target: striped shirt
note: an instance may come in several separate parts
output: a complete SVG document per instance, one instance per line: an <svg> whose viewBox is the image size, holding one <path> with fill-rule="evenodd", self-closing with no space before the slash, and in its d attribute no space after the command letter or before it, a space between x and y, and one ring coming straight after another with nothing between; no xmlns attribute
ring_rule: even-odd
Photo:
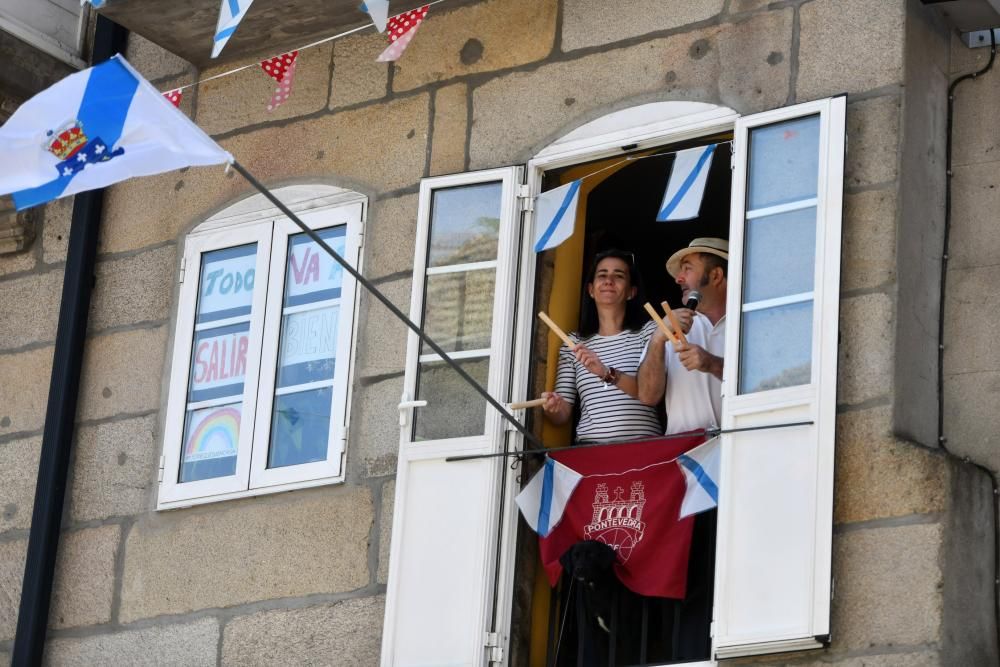
<svg viewBox="0 0 1000 667"><path fill-rule="evenodd" d="M624 441L661 435L662 430L655 407L643 405L639 400L628 395L616 386L607 385L577 362L572 352L565 345L560 348L558 369L555 392L572 405L580 401L580 418L576 428L576 441L587 443ZM574 343L582 343L597 355L605 366L612 367L623 373L636 375L641 357L655 329L655 323L649 322L637 331L626 330L612 336L595 335L583 341L575 334L569 334Z"/></svg>

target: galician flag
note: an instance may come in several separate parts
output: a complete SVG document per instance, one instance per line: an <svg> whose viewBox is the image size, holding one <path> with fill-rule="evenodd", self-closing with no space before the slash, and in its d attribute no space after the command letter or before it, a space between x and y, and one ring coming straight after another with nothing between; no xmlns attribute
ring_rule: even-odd
<svg viewBox="0 0 1000 667"><path fill-rule="evenodd" d="M252 4L253 0L221 0L220 12L217 24L216 32L213 39L213 46L211 57L216 59L234 33Z"/></svg>
<svg viewBox="0 0 1000 667"><path fill-rule="evenodd" d="M686 491L681 507L679 517L683 518L718 507L718 489L721 453L720 439L716 437L679 457L677 463L685 477Z"/></svg>
<svg viewBox="0 0 1000 667"><path fill-rule="evenodd" d="M574 490L581 479L581 475L547 456L543 467L514 499L529 526L542 537L547 536L560 521L567 503Z"/></svg>
<svg viewBox="0 0 1000 667"><path fill-rule="evenodd" d="M676 153L665 193L656 220L661 222L668 221L683 221L698 217L716 144L680 151Z"/></svg>
<svg viewBox="0 0 1000 667"><path fill-rule="evenodd" d="M132 177L151 175L189 166L219 164L232 161L232 157L147 82L119 55L103 63L69 76L22 104L0 130L0 194L13 193L14 203L19 210L84 191L104 187Z"/></svg>
<svg viewBox="0 0 1000 667"><path fill-rule="evenodd" d="M535 244L534 249L536 253L558 246L573 234L579 201L580 179L545 192L538 196L535 203Z"/></svg>

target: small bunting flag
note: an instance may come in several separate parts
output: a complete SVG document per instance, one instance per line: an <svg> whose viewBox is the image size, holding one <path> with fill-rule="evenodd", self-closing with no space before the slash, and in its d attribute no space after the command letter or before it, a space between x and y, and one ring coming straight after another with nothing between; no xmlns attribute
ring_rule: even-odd
<svg viewBox="0 0 1000 667"><path fill-rule="evenodd" d="M427 15L429 4L420 8L394 16L388 19L388 33L390 44L377 58L377 62L393 62L399 59Z"/></svg>
<svg viewBox="0 0 1000 667"><path fill-rule="evenodd" d="M89 2L94 8L100 8L104 5L106 0L80 0L81 7Z"/></svg>
<svg viewBox="0 0 1000 667"><path fill-rule="evenodd" d="M260 62L262 69L271 77L278 81L278 85L267 107L267 111L272 111L289 99L297 61L298 52L297 50Z"/></svg>
<svg viewBox="0 0 1000 667"><path fill-rule="evenodd" d="M216 32L213 39L213 46L211 57L216 59L234 33L254 0L221 0L220 12Z"/></svg>
<svg viewBox="0 0 1000 667"><path fill-rule="evenodd" d="M360 7L363 11L369 14L374 25L380 33L385 33L388 18L389 4L389 0L365 0Z"/></svg>
<svg viewBox="0 0 1000 667"><path fill-rule="evenodd" d="M175 89L167 92L163 94L165 98L175 106L179 108L181 102L182 96L182 89Z"/></svg>
<svg viewBox="0 0 1000 667"><path fill-rule="evenodd" d="M698 218L712 161L712 157L717 145L712 144L707 146L683 150L676 153L665 193L656 220L660 222L689 220Z"/></svg>

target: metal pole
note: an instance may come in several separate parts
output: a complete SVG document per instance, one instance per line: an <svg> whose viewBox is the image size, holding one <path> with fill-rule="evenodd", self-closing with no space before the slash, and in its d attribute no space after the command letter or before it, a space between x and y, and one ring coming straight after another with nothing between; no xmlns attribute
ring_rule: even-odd
<svg viewBox="0 0 1000 667"><path fill-rule="evenodd" d="M78 194L74 201L64 278L33 509L12 659L12 666L23 667L41 664L46 636L74 428L90 302L93 283L103 199L103 189ZM128 32L124 28L103 17L98 17L93 56L94 64L102 62L124 48Z"/></svg>
<svg viewBox="0 0 1000 667"><path fill-rule="evenodd" d="M238 162L234 160L232 166L240 174L336 261L370 293L384 305L452 368L464 380L492 406L519 432L528 440L539 447L544 448L544 444L539 440L498 401L494 398L432 339L389 300L381 291L345 260L314 231L306 225L283 203Z"/></svg>

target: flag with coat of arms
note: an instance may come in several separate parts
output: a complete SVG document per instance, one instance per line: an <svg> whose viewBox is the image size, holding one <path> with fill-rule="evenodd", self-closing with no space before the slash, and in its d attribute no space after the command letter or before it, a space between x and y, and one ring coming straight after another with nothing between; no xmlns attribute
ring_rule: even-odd
<svg viewBox="0 0 1000 667"><path fill-rule="evenodd" d="M555 586L562 572L559 558L578 541L595 540L611 546L616 552L615 574L626 587L641 595L680 599L685 597L694 518L681 512L688 490L687 481L678 463L683 456L691 453L706 440L702 431L681 437L662 438L638 442L556 450L548 455L546 465L529 483L516 500L529 524L539 533L540 555L551 585Z"/></svg>
<svg viewBox="0 0 1000 667"><path fill-rule="evenodd" d="M132 177L156 174L184 167L232 162L233 158L144 79L119 55L103 63L67 77L22 104L0 130L0 194L12 193L18 210L84 191L104 187Z"/></svg>

